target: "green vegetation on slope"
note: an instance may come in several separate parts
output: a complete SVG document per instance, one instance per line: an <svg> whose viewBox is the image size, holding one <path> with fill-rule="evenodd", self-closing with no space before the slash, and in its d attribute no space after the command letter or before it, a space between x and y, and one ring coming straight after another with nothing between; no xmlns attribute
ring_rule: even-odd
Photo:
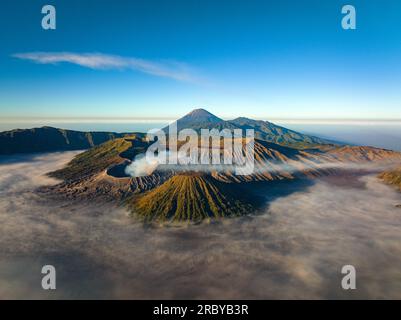
<svg viewBox="0 0 401 320"><path fill-rule="evenodd" d="M119 155L131 147L134 141L121 138L113 140L104 143L78 155L64 168L50 173L49 176L65 180L78 180L86 176L95 174L105 170L112 165L122 162L123 158Z"/></svg>
<svg viewBox="0 0 401 320"><path fill-rule="evenodd" d="M248 214L254 211L255 207L240 189L239 184L230 184L217 181L211 176L194 173L176 175L160 186L133 200L128 204L131 209L146 221L200 221L206 218L216 218L230 216L235 216Z"/></svg>

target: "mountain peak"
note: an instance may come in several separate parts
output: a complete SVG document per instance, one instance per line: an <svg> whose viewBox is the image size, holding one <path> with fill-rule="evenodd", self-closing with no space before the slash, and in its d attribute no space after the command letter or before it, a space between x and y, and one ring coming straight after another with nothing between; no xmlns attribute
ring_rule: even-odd
<svg viewBox="0 0 401 320"><path fill-rule="evenodd" d="M198 108L193 110L181 118L175 121L175 123L177 126L177 130L179 131L183 129L191 128L196 130L202 128L211 128L218 124L219 124L225 121L214 115L208 111L202 108ZM162 130L169 131L169 125Z"/></svg>
<svg viewBox="0 0 401 320"><path fill-rule="evenodd" d="M213 115L210 112L203 108L197 108L193 109L190 113L189 111L188 115L200 115L204 114Z"/></svg>
<svg viewBox="0 0 401 320"><path fill-rule="evenodd" d="M219 122L223 120L219 118L203 108L196 108L180 119L180 120L187 119L196 120L198 121Z"/></svg>

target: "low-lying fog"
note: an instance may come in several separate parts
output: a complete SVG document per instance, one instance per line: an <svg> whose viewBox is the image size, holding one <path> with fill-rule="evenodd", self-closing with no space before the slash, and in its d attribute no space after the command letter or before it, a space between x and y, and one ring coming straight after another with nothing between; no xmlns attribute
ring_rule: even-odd
<svg viewBox="0 0 401 320"><path fill-rule="evenodd" d="M256 216L230 219L217 223L194 226L149 228L129 218L125 210L107 205L60 202L49 201L32 191L38 186L56 182L42 175L62 166L76 153L67 152L43 155L0 158L0 298L185 298L242 298L246 299L295 298L401 298L401 209L394 206L401 203L401 195L390 187L382 184L373 176L365 176L356 181L348 179L323 179L309 183L295 182L258 191L266 195L268 203L264 213ZM57 290L45 292L41 287L41 267L46 264L54 265L57 271ZM345 291L341 289L341 267L347 264L355 266L357 274L357 290Z"/></svg>

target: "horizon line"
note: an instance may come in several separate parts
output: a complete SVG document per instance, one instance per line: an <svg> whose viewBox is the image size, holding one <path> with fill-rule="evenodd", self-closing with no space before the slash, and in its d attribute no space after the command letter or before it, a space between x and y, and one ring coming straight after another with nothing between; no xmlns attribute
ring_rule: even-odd
<svg viewBox="0 0 401 320"><path fill-rule="evenodd" d="M1 117L0 123L6 124L19 123L44 123L48 122L59 123L153 123L157 122L162 123L168 123L176 120L181 117L168 117L109 117ZM273 122L280 122L292 124L345 124L361 125L376 124L386 124L388 125L393 124L401 125L401 119L379 118L277 118L255 117L249 119ZM223 117L222 119L226 121L236 119Z"/></svg>

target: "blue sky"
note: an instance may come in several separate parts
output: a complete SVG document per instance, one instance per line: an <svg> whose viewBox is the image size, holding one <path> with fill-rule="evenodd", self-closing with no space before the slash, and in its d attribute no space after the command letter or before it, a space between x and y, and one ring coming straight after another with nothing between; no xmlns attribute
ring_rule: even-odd
<svg viewBox="0 0 401 320"><path fill-rule="evenodd" d="M154 1L66 0L62 1L9 0L0 2L0 114L2 119L11 118L176 118L196 107L203 107L220 116L228 118L243 116L267 119L401 119L401 2L384 0L344 1L331 0L323 1L301 0L297 1L183 0ZM57 11L57 30L46 31L41 28L41 9L44 4L53 4ZM357 30L342 30L341 25L341 7L345 4L354 4L357 12Z"/></svg>

